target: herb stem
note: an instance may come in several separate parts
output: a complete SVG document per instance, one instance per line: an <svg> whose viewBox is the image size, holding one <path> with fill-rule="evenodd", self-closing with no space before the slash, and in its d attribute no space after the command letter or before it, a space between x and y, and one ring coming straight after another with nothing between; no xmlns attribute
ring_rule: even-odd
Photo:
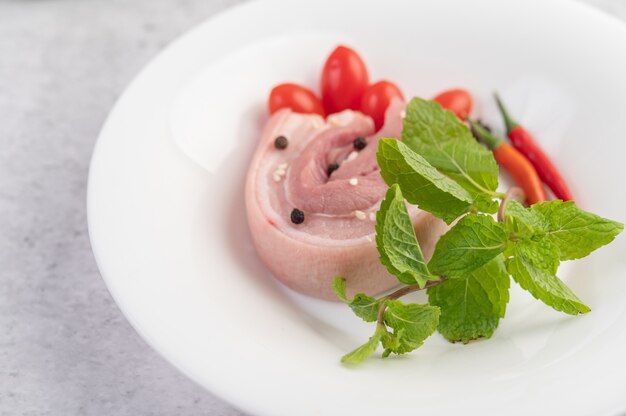
<svg viewBox="0 0 626 416"><path fill-rule="evenodd" d="M380 299L380 305L378 310L377 319L377 325L384 325L384 312L386 308L385 300L393 300L398 299L410 293L425 289L436 286L444 282L448 279L442 275L439 281L430 281L426 283L422 288L419 284L408 285L403 287Z"/></svg>
<svg viewBox="0 0 626 416"><path fill-rule="evenodd" d="M514 186L509 189L506 193L504 198L499 208L497 215L498 222L504 223L505 219L506 208L508 203L511 199L519 201L524 201L526 198L525 192L519 187Z"/></svg>

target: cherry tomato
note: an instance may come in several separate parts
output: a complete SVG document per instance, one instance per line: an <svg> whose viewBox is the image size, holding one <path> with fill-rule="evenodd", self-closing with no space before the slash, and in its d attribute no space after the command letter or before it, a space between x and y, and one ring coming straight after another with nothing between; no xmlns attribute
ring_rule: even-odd
<svg viewBox="0 0 626 416"><path fill-rule="evenodd" d="M368 85L368 73L364 62L358 54L353 50L344 46L338 46L328 57L323 68L321 79L321 83L322 101L327 114L335 113L347 109L359 110L362 96Z"/></svg>
<svg viewBox="0 0 626 416"><path fill-rule="evenodd" d="M439 103L443 108L451 111L456 114L459 119L464 120L469 116L472 108L472 98L468 91L461 89L452 89L443 92L436 96L433 100Z"/></svg>
<svg viewBox="0 0 626 416"><path fill-rule="evenodd" d="M299 85L291 83L285 83L275 86L271 91L268 102L269 110L271 114L282 108L288 108L297 113L313 114L317 114L324 117L325 113L321 102L311 90Z"/></svg>
<svg viewBox="0 0 626 416"><path fill-rule="evenodd" d="M404 97L401 91L396 85L391 82L383 80L370 85L365 91L362 97L361 106L361 111L365 114L370 116L374 121L377 130L379 130L384 124L386 110L393 98L397 97L404 100Z"/></svg>

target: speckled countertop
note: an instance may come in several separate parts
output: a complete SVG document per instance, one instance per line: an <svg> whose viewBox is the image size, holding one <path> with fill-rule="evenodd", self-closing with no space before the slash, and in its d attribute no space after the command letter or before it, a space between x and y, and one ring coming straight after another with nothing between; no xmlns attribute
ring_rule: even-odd
<svg viewBox="0 0 626 416"><path fill-rule="evenodd" d="M90 156L99 130L115 99L141 67L167 43L190 27L240 0L0 0L0 415L179 415L237 415L241 413L187 379L147 346L129 325L109 295L94 262L87 233L85 206L87 174ZM583 0L622 19L626 21L626 0Z"/></svg>

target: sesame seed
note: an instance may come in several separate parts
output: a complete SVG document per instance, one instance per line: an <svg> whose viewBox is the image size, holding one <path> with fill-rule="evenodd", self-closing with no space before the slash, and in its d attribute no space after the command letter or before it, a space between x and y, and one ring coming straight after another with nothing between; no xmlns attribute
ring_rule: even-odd
<svg viewBox="0 0 626 416"><path fill-rule="evenodd" d="M406 116L406 111L402 110L404 111L401 111L400 116L403 120Z"/></svg>
<svg viewBox="0 0 626 416"><path fill-rule="evenodd" d="M334 117L330 116L327 119L327 123L328 123L334 126L341 126L341 121L338 117Z"/></svg>
<svg viewBox="0 0 626 416"><path fill-rule="evenodd" d="M326 118L326 122L331 125L336 126L344 126L349 124L354 118L354 113L348 110L344 110L344 111L330 115Z"/></svg>
<svg viewBox="0 0 626 416"><path fill-rule="evenodd" d="M366 238L368 242L373 242L373 240L371 236L370 235L366 235L365 238Z"/></svg>
<svg viewBox="0 0 626 416"><path fill-rule="evenodd" d="M286 171L285 170L277 169L274 173L274 174L278 174L280 176L284 176L286 175Z"/></svg>
<svg viewBox="0 0 626 416"><path fill-rule="evenodd" d="M358 185L358 179L356 178L351 178L349 181L350 185L354 186Z"/></svg>
<svg viewBox="0 0 626 416"><path fill-rule="evenodd" d="M288 167L288 163L282 163L277 166L278 171L279 170L284 170Z"/></svg>
<svg viewBox="0 0 626 416"><path fill-rule="evenodd" d="M354 213L357 219L362 220L366 219L367 217L367 216L364 212L359 210L355 210Z"/></svg>
<svg viewBox="0 0 626 416"><path fill-rule="evenodd" d="M355 160L358 156L358 152L356 151L352 151L348 156L346 159L347 163L348 162Z"/></svg>
<svg viewBox="0 0 626 416"><path fill-rule="evenodd" d="M320 129L324 128L325 124L325 122L321 117L317 117L312 119L312 126L315 128Z"/></svg>
<svg viewBox="0 0 626 416"><path fill-rule="evenodd" d="M281 176L279 175L275 172L273 174L273 179L275 182L279 182L281 180Z"/></svg>
<svg viewBox="0 0 626 416"><path fill-rule="evenodd" d="M372 221L376 221L376 213L374 212L370 212L369 215L369 219Z"/></svg>

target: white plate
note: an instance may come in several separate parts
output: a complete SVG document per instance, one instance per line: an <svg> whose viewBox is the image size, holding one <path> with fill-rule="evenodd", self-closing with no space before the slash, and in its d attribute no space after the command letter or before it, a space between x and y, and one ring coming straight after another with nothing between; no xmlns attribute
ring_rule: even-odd
<svg viewBox="0 0 626 416"><path fill-rule="evenodd" d="M494 89L505 91L512 111L541 136L541 140L571 182L582 207L623 222L626 209L624 146L626 126L626 28L615 20L579 4L566 1L439 0L425 1L317 1L302 2L256 1L231 9L191 31L160 54L133 82L116 105L102 131L91 164L88 201L89 227L97 263L117 303L139 333L157 350L194 380L249 413L280 415L322 415L415 413L428 414L617 414L626 410L626 302L626 261L624 237L585 260L563 265L560 275L594 311L578 318L557 313L514 287L507 315L493 339L464 346L449 344L436 334L414 353L397 359L371 359L355 369L340 365L339 357L368 338L374 328L353 317L346 306L302 297L280 286L260 263L251 244L244 213L243 184L246 167L265 118L265 97L272 84L286 79L314 86L324 57L337 42L353 44L367 60L373 77L395 79L408 95L430 96L446 87L465 86L475 93L479 105L476 113L499 125L489 97Z"/></svg>

